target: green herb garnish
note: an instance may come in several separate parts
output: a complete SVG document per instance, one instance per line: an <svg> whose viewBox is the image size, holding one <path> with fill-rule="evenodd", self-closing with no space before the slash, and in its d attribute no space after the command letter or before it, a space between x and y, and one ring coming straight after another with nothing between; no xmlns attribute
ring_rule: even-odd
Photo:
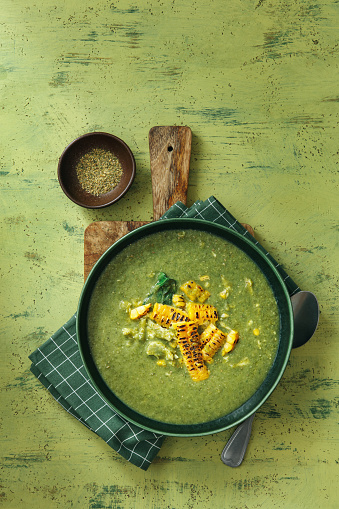
<svg viewBox="0 0 339 509"><path fill-rule="evenodd" d="M158 276L155 284L151 287L150 291L145 299L143 303L146 304L150 302L158 302L158 303L171 305L173 295L176 291L177 284L175 280L169 278L164 272L160 272Z"/></svg>

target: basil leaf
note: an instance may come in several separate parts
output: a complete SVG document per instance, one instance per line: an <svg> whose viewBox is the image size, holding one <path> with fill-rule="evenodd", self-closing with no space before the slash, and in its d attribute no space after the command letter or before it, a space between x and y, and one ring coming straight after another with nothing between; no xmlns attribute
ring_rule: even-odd
<svg viewBox="0 0 339 509"><path fill-rule="evenodd" d="M157 278L156 282L151 288L143 303L146 304L150 302L156 302L171 305L172 303L172 297L176 290L177 284L174 279L170 279L164 272L160 272Z"/></svg>

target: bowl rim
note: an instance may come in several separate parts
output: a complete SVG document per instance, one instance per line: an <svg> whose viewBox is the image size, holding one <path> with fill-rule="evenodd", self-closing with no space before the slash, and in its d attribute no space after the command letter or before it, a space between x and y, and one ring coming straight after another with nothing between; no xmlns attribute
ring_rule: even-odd
<svg viewBox="0 0 339 509"><path fill-rule="evenodd" d="M81 292L78 304L76 324L76 335L80 353L86 372L95 388L107 404L121 416L129 422L149 431L162 435L187 437L192 436L202 436L223 431L239 424L256 412L273 392L278 384L286 368L292 347L294 330L293 311L289 292L278 270L257 245L241 234L225 226L208 221L194 218L172 218L152 222L142 226L128 233L119 239L103 253L91 270L85 282ZM236 239L236 246L244 251L237 243L241 242L256 254L269 269L279 286L289 320L288 327L288 337L284 338L283 357L279 359L279 354L282 341L280 337L276 356L264 381L251 397L242 405L230 413L213 420L201 423L184 425L167 423L148 418L127 406L106 386L108 390L120 404L118 408L102 389L102 378L99 385L88 364L88 354L83 344L83 323L86 304L84 304L88 292L92 292L98 279L111 259L114 258L115 251L119 252L130 243L135 242L146 233L155 233L163 228L170 229L180 228L180 226L187 229L195 226L208 232L210 228L216 231L224 232ZM275 365L279 360L278 373L273 375L273 379L255 404L251 403L260 392L268 379L272 378ZM234 414L234 418L230 422L224 423L225 418ZM279 314L281 304L277 303ZM98 369L97 373L101 377Z"/></svg>
<svg viewBox="0 0 339 509"><path fill-rule="evenodd" d="M109 206L121 199L127 192L130 188L134 180L136 172L136 164L134 155L130 148L125 141L113 134L101 131L92 131L79 136L73 140L65 147L60 156L58 161L57 172L58 179L60 186L67 197L76 204L88 209L97 209ZM63 182L61 169L64 157L80 140L91 137L95 137L97 136L103 136L114 140L123 146L131 159L132 165L131 173L129 181L119 195L112 199L101 204L91 205L86 205L81 200L77 200L67 189Z"/></svg>

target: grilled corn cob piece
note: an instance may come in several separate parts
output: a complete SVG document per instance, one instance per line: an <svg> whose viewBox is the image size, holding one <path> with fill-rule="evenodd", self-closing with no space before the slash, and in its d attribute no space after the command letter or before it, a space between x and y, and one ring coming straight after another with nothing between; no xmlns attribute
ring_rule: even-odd
<svg viewBox="0 0 339 509"><path fill-rule="evenodd" d="M135 308L130 310L129 315L132 320L138 319L146 315L150 309L151 307L151 303L148 304L139 306Z"/></svg>
<svg viewBox="0 0 339 509"><path fill-rule="evenodd" d="M160 325L164 327L169 328L175 322L188 321L189 319L188 315L183 311L174 307L168 305L156 303L153 308L152 315L151 313L151 318Z"/></svg>
<svg viewBox="0 0 339 509"><path fill-rule="evenodd" d="M202 356L204 360L210 363L213 357L219 349L223 346L227 339L227 335L219 329L212 323L211 323L200 336L200 341L202 345Z"/></svg>
<svg viewBox="0 0 339 509"><path fill-rule="evenodd" d="M218 316L217 309L213 306L209 304L188 303L186 308L190 320L197 322L200 326L205 322L215 322L218 320Z"/></svg>
<svg viewBox="0 0 339 509"><path fill-rule="evenodd" d="M227 334L227 338L222 350L222 356L224 356L232 350L235 346L239 339L239 334L237 331L233 330L232 330Z"/></svg>
<svg viewBox="0 0 339 509"><path fill-rule="evenodd" d="M184 298L182 295L174 294L173 293L172 300L173 305L177 307L182 309L185 308L186 303L185 302Z"/></svg>
<svg viewBox="0 0 339 509"><path fill-rule="evenodd" d="M190 300L194 301L198 300L200 303L204 303L206 300L210 295L210 293L195 282L193 281L187 281L187 282L183 284L180 288L187 296Z"/></svg>
<svg viewBox="0 0 339 509"><path fill-rule="evenodd" d="M183 359L185 365L193 381L201 381L207 379L209 376L209 372L203 360L201 351L197 324L191 321L186 322L179 322L172 325L176 329L177 335L178 343Z"/></svg>
<svg viewBox="0 0 339 509"><path fill-rule="evenodd" d="M200 335L200 341L201 349L203 349L206 344L211 340L212 340L215 335L219 332L225 336L225 341L226 339L226 334L216 327L214 323L210 323L206 328Z"/></svg>

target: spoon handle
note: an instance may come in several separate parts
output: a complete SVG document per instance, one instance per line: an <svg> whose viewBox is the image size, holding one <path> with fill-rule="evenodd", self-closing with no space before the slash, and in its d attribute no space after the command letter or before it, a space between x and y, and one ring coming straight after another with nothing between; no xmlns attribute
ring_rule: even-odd
<svg viewBox="0 0 339 509"><path fill-rule="evenodd" d="M234 468L240 466L243 460L247 447L250 438L251 432L252 424L255 414L253 414L248 418L241 424L237 428L227 443L221 454L221 459L226 465Z"/></svg>

